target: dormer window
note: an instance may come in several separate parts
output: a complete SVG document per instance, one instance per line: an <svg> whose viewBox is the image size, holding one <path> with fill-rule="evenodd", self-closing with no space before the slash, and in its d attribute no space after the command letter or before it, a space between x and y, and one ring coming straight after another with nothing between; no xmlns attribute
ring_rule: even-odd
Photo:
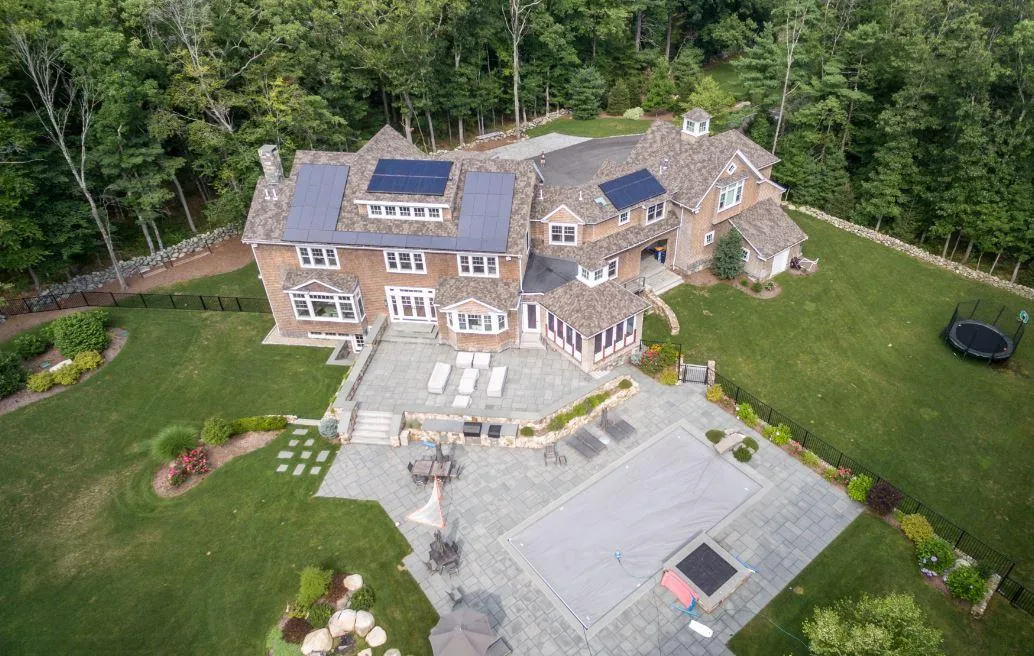
<svg viewBox="0 0 1034 656"><path fill-rule="evenodd" d="M575 244L577 239L577 226L574 224L550 224L550 244L569 245Z"/></svg>
<svg viewBox="0 0 1034 656"><path fill-rule="evenodd" d="M609 263L608 266L601 267L597 269L591 270L585 267L579 266L578 275L578 279L590 287L594 287L607 280L609 268Z"/></svg>
<svg viewBox="0 0 1034 656"><path fill-rule="evenodd" d="M428 221L426 220L440 221L442 217L442 208L425 205L396 203L392 204L376 203L367 203L363 201L357 201L359 205L366 204L368 216L372 218L384 218Z"/></svg>
<svg viewBox="0 0 1034 656"><path fill-rule="evenodd" d="M718 210L719 212L739 204L742 202L743 191L744 187L744 179L737 182L719 189Z"/></svg>

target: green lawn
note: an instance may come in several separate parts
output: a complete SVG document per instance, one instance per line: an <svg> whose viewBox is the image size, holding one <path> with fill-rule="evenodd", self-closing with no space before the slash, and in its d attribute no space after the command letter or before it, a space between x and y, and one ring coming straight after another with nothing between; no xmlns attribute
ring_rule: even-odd
<svg viewBox="0 0 1034 656"><path fill-rule="evenodd" d="M942 632L944 652L952 656L1029 654L1034 637L1034 623L1028 615L1011 607L1005 599L996 595L984 617L979 620L972 620L964 608L925 582L915 563L913 546L900 532L868 512L858 518L797 577L731 640L729 647L737 656L808 655L808 649L776 628L773 623L803 639L802 622L811 617L816 607L827 606L841 598L854 598L865 592L876 596L895 592L912 594L927 614L929 624Z"/></svg>
<svg viewBox="0 0 1034 656"><path fill-rule="evenodd" d="M226 654L261 653L267 632L295 592L300 569L311 563L362 573L378 595L374 611L393 645L408 654L429 654L426 636L437 616L411 577L396 570L409 547L378 504L313 498L320 477L275 474L276 452L289 437L225 465L195 489L173 500L158 500L149 487L156 464L148 456L148 439L170 422L198 422L215 413L233 417L278 412L318 418L341 378L342 368L323 366L324 350L258 345L271 324L267 316L179 311L112 310L114 323L129 330L129 340L119 356L86 382L0 419L0 654L55 653Z"/></svg>
<svg viewBox="0 0 1034 656"><path fill-rule="evenodd" d="M589 120L559 119L532 129L528 131L528 136L535 137L550 133L557 133L575 136L594 138L638 134L646 133L653 121L650 117L638 120L621 118L600 118Z"/></svg>
<svg viewBox="0 0 1034 656"><path fill-rule="evenodd" d="M986 542L1019 561L1019 578L1034 585L1034 538L1031 437L1034 414L1034 346L1024 342L1005 369L958 359L938 336L958 300L978 298L1030 309L1032 302L956 276L803 215L794 215L811 239L804 245L807 256L821 259L819 272L811 277L779 276L782 293L773 299L758 301L725 284L704 289L683 285L664 296L681 321L679 340L689 361L717 360L720 371L831 443L862 460ZM668 332L659 317L649 316L644 336L664 340Z"/></svg>
<svg viewBox="0 0 1034 656"><path fill-rule="evenodd" d="M262 282L258 277L257 264L253 261L239 269L226 273L179 282L153 290L153 293L196 294L226 296L236 296L250 298L265 298L265 292Z"/></svg>
<svg viewBox="0 0 1034 656"><path fill-rule="evenodd" d="M732 94L738 101L746 99L746 91L741 82L738 73L733 65L732 60L729 60L705 66L702 74L711 76L718 84Z"/></svg>

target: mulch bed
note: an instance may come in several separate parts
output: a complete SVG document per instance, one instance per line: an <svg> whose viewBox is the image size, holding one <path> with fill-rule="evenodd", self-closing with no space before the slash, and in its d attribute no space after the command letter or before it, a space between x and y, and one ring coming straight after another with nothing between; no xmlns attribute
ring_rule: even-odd
<svg viewBox="0 0 1034 656"><path fill-rule="evenodd" d="M108 330L110 340L109 345L102 354L105 362L101 366L82 374L76 385L69 386L57 385L44 392L36 392L26 389L21 390L0 400L0 416L7 413L62 392L78 385L99 371L119 353L127 341L128 333L122 328L113 328ZM34 373L42 371L40 363L49 362L51 367L65 359L55 347L50 350L23 363L25 367Z"/></svg>
<svg viewBox="0 0 1034 656"><path fill-rule="evenodd" d="M182 494L198 485L219 467L236 457L249 453L269 444L279 435L280 431L247 432L232 438L225 444L214 447L206 447L208 457L208 461L211 471L204 475L193 476L180 486L173 486L169 483L167 472L172 462L166 463L155 473L152 482L152 486L158 496L164 498L171 498Z"/></svg>
<svg viewBox="0 0 1034 656"><path fill-rule="evenodd" d="M717 278L711 270L706 268L691 274L686 274L681 277L689 284L700 287L708 287L719 284L727 285L735 288L749 296L761 299L768 299L779 295L782 290L781 286L777 283L773 282L774 288L770 290L764 290L761 292L754 292L749 285L745 287L739 283L741 276L731 280L724 280Z"/></svg>

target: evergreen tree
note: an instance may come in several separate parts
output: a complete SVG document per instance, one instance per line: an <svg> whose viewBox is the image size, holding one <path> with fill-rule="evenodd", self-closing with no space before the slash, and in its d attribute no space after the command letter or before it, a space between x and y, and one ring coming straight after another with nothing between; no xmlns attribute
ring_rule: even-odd
<svg viewBox="0 0 1034 656"><path fill-rule="evenodd" d="M650 80L643 102L643 107L646 111L655 113L672 109L674 105L674 98L676 90L674 82L671 77L670 69L666 61L661 60L651 71Z"/></svg>
<svg viewBox="0 0 1034 656"><path fill-rule="evenodd" d="M676 91L680 99L684 101L691 91L700 74L703 60L703 52L688 44L681 48L671 65L671 70L676 86Z"/></svg>
<svg viewBox="0 0 1034 656"><path fill-rule="evenodd" d="M734 228L718 239L711 267L712 271L718 278L726 280L735 278L742 272L743 266L741 239L740 233Z"/></svg>
<svg viewBox="0 0 1034 656"><path fill-rule="evenodd" d="M725 112L735 101L734 96L722 87L710 76L703 76L697 83L683 104L684 108L688 110L697 107L702 108L713 116L717 116Z"/></svg>
<svg viewBox="0 0 1034 656"><path fill-rule="evenodd" d="M627 85L623 80L619 79L613 85L608 96L607 109L608 113L616 115L621 115L632 106L631 101L631 96Z"/></svg>
<svg viewBox="0 0 1034 656"><path fill-rule="evenodd" d="M593 66L580 68L572 77L568 87L568 104L574 118L578 120L588 120L596 118L599 113L601 99L606 89L605 81Z"/></svg>

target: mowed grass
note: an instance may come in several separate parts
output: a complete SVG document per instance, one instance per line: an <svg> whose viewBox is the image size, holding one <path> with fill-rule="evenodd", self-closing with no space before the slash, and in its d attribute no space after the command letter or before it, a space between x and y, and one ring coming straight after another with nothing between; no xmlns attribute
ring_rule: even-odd
<svg viewBox="0 0 1034 656"><path fill-rule="evenodd" d="M1029 654L1034 637L1034 623L1028 615L1012 607L999 594L994 597L985 616L978 620L972 619L965 608L925 582L915 563L913 546L900 532L873 515L866 513L861 515L842 533L752 620L732 638L728 646L737 656L808 655L807 648L778 629L773 623L807 643L802 630L802 623L813 616L814 608L830 606L840 598L857 598L863 593L880 596L892 593L905 593L914 596L927 615L928 625L942 631L944 652L951 656L982 654L1000 656Z"/></svg>
<svg viewBox="0 0 1034 656"><path fill-rule="evenodd" d="M299 571L309 563L362 573L377 595L376 616L388 632L389 644L408 654L430 654L425 637L437 616L409 574L396 569L409 547L378 504L313 498L321 476L275 474L276 454L290 436L221 467L196 488L173 500L158 500L149 485L158 464L149 457L149 441L163 426L177 421L196 425L215 413L228 418L271 413L319 417L340 380L342 369L323 366L324 350L259 345L271 322L266 316L178 311L114 310L113 321L129 331L128 342L117 358L88 380L57 395L0 418L0 654L64 653L216 654L261 653L267 633L297 589Z"/></svg>
<svg viewBox="0 0 1034 656"><path fill-rule="evenodd" d="M227 296L235 296L247 298L265 298L265 292L262 282L258 277L257 264L253 261L248 264L234 271L175 283L155 289L152 293L191 294Z"/></svg>
<svg viewBox="0 0 1034 656"><path fill-rule="evenodd" d="M733 64L732 60L727 60L707 65L702 69L702 74L710 76L723 88L733 95L737 101L746 99L746 91L742 84L738 73Z"/></svg>
<svg viewBox="0 0 1034 656"><path fill-rule="evenodd" d="M535 137L551 133L558 133L567 135L592 138L639 134L646 133L653 121L649 117L639 120L620 118L600 118L588 120L576 120L567 118L556 120L528 131L528 136Z"/></svg>
<svg viewBox="0 0 1034 656"><path fill-rule="evenodd" d="M810 237L804 249L809 258L821 258L819 273L805 278L784 274L777 278L783 293L770 300L757 300L725 284L701 289L684 284L664 296L681 321L679 340L689 361L717 360L719 371L844 451L856 457L1000 551L1019 561L1018 578L1034 585L1034 488L1029 484L1034 468L1031 439L1034 414L1034 343L1023 342L1007 366L994 367L958 358L938 336L959 300L982 298L988 303L1005 303L1013 310L1034 307L1034 302L962 278L803 215L793 215ZM645 332L647 339L668 339L666 327L657 316L649 316Z"/></svg>

